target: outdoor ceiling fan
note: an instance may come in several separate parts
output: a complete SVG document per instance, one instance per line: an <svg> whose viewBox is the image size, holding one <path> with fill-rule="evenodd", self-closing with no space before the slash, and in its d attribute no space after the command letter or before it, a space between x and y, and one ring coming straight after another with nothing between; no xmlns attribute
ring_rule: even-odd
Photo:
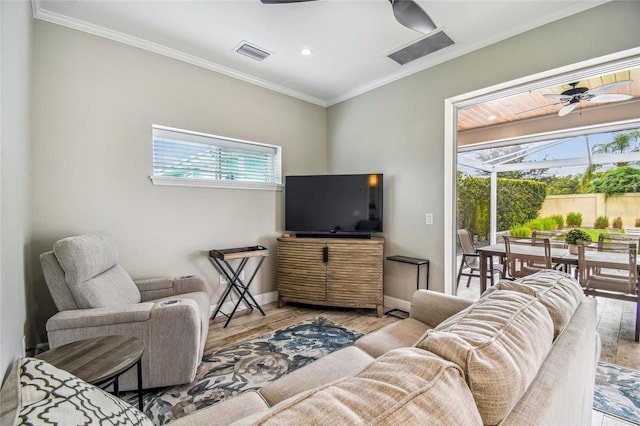
<svg viewBox="0 0 640 426"><path fill-rule="evenodd" d="M406 27L426 34L436 29L436 25L426 12L413 0L389 0L392 6L394 16L399 23ZM284 4L312 1L316 0L260 0L264 4Z"/></svg>
<svg viewBox="0 0 640 426"><path fill-rule="evenodd" d="M560 101L550 105L567 104L559 110L558 115L562 117L568 114L572 111L583 101L602 103L613 102L625 100L632 98L630 95L609 93L610 92L631 84L633 80L625 80L607 84L590 89L583 87L577 87L579 82L570 83L571 88L562 92L561 94L545 94L542 96Z"/></svg>

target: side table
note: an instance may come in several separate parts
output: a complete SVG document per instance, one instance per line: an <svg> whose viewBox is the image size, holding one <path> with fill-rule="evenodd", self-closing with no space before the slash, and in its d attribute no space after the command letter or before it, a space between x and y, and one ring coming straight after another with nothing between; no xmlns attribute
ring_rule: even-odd
<svg viewBox="0 0 640 426"><path fill-rule="evenodd" d="M424 259L405 256L396 255L394 256L388 256L386 259L390 261L393 261L402 263L411 264L416 266L416 290L420 289L420 268L422 265L426 265L426 289L429 289L429 259ZM407 312L397 308L389 310L386 314L399 318L405 318L405 316L399 316L394 314L396 311L404 313L408 315Z"/></svg>
<svg viewBox="0 0 640 426"><path fill-rule="evenodd" d="M121 375L129 370L135 365L137 366L138 402L139 409L143 412L142 381L141 360L144 350L144 343L139 339L132 336L104 336L72 342L40 354L36 357L72 374L88 383L98 386L104 389L112 384L115 396L119 396L119 387L118 380Z"/></svg>
<svg viewBox="0 0 640 426"><path fill-rule="evenodd" d="M228 285L211 318L214 319L219 313L227 317L226 321L223 328L226 328L235 313L241 302L244 302L249 309L257 308L264 317L266 315L252 295L249 289L252 282L265 259L269 254L269 250L262 246L245 247L222 249L213 249L209 251L209 258L211 262L218 271L226 277ZM245 284L240 277L242 272L248 261L251 257L260 257L258 264L248 281ZM225 301L230 295L233 290L238 295L238 299L231 313L227 314L220 310ZM241 259L235 270L229 262L235 259Z"/></svg>

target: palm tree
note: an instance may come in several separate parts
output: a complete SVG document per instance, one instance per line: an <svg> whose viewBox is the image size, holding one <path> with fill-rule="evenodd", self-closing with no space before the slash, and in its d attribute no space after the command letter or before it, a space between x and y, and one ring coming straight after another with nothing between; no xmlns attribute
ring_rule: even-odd
<svg viewBox="0 0 640 426"><path fill-rule="evenodd" d="M608 143L596 145L591 151L595 154L606 154L619 153L621 154L627 152L640 138L640 131L636 130L626 133L622 133L614 137L614 140ZM615 163L617 167L628 166L630 162L619 162ZM630 152L636 152L640 151L640 146L635 146Z"/></svg>

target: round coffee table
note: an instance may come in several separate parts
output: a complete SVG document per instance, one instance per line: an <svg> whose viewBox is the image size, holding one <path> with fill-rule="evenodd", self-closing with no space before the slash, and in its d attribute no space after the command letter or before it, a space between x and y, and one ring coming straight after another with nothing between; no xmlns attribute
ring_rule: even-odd
<svg viewBox="0 0 640 426"><path fill-rule="evenodd" d="M141 360L144 350L144 343L139 339L132 336L103 336L74 342L49 350L36 357L72 374L88 383L104 388L113 384L114 395L119 396L119 387L118 380L121 375L129 370L135 365L137 366L138 401L139 409L143 411L142 390L142 381Z"/></svg>

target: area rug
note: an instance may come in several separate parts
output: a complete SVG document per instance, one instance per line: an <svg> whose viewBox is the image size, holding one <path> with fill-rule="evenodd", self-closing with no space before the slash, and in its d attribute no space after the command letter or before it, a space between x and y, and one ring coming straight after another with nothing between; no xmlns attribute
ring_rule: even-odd
<svg viewBox="0 0 640 426"><path fill-rule="evenodd" d="M602 412L608 415L619 418L632 423L640 425L640 371L602 362L599 362L596 372L596 378L594 400L594 409Z"/></svg>
<svg viewBox="0 0 640 426"><path fill-rule="evenodd" d="M348 329L323 317L314 317L299 323L226 348L209 355L205 355L193 382L189 384L144 393L144 413L157 425L161 425L244 392L260 389L271 381L308 364L336 350L353 344L363 333ZM137 407L137 392L124 394L124 399Z"/></svg>

